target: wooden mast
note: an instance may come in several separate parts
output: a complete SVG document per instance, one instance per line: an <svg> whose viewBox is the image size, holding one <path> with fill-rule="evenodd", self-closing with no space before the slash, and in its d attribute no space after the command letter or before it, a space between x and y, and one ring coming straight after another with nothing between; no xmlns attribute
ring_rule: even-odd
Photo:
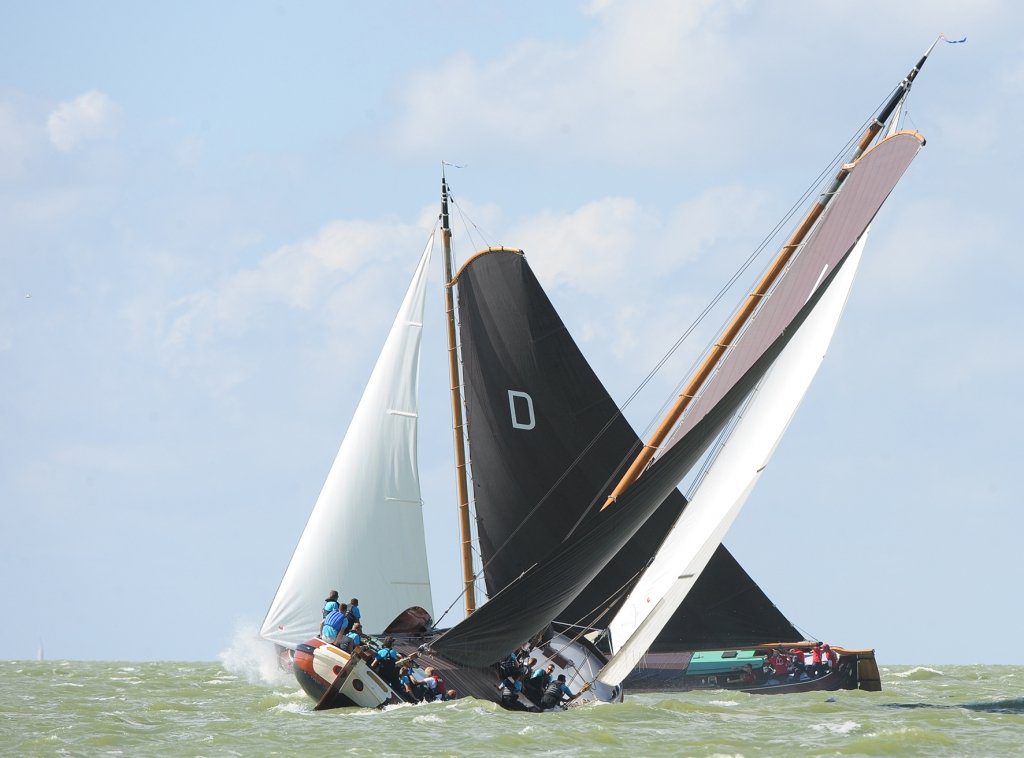
<svg viewBox="0 0 1024 758"><path fill-rule="evenodd" d="M601 511L613 503L640 476L651 461L656 451L668 436L704 383L712 374L733 342L755 311L760 301L771 289L847 177L854 163L877 136L885 123L904 97L938 40L937 39L912 69L862 135L849 161L842 166L828 189L822 193L783 247L767 271L747 297L739 311L716 341L709 353L679 395L671 408L601 507Z"/></svg>
<svg viewBox="0 0 1024 758"><path fill-rule="evenodd" d="M467 617L473 613L476 607L472 553L466 461L465 456L461 387L459 373L459 358L456 336L453 290L453 265L451 247L452 234L449 223L448 190L446 180L442 171L441 197L442 201L441 218L441 231L444 255L445 275L445 295L447 322L447 335L453 426L462 567L464 587L465 613Z"/></svg>

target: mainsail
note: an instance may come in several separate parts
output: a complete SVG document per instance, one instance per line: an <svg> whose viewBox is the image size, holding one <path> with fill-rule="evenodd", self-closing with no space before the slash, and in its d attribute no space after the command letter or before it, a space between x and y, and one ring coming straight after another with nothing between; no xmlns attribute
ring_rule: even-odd
<svg viewBox="0 0 1024 758"><path fill-rule="evenodd" d="M520 251L494 247L469 259L458 275L460 333L474 493L484 577L493 595L560 545L628 454L639 448L639 440L587 362ZM708 645L737 646L771 639L793 641L803 639L723 546L712 558L693 597L657 640L671 650L693 649ZM676 488L627 544L558 618L567 623L606 626L630 584L641 572L686 504Z"/></svg>
<svg viewBox="0 0 1024 758"><path fill-rule="evenodd" d="M819 287L791 323L692 429L670 450L650 466L645 474L618 499L615 508L591 512L576 531L553 552L532 566L494 596L471 616L448 631L432 643L433 649L455 662L470 666L483 666L494 662L559 616L632 537L665 500L706 449L707 445L723 428L784 348L818 301L825 287ZM826 286L836 276L834 271L825 278Z"/></svg>
<svg viewBox="0 0 1024 758"><path fill-rule="evenodd" d="M431 604L417 459L418 392L421 336L428 265L434 237L430 238L339 450L261 629L261 637L291 648L319 634L320 611L326 591L334 587L357 597L374 598L364 620L368 630L381 630L406 608L417 605L430 610Z"/></svg>

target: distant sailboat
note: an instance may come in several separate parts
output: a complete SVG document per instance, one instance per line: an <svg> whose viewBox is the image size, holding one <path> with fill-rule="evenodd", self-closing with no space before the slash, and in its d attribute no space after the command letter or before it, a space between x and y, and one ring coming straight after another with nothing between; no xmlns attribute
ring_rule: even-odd
<svg viewBox="0 0 1024 758"><path fill-rule="evenodd" d="M583 700L621 700L621 685L651 650L686 656L673 683L688 687L702 649L752 647L741 659L753 662L770 643L798 644L801 636L720 544L764 468L817 370L841 315L875 214L925 142L919 133L895 130L900 104L929 53L925 54L880 111L715 345L653 437L642 446L581 355L517 249L493 248L479 252L454 272L450 243L447 182L442 180L441 224L466 619L448 630L433 629L416 456L419 354L426 276L432 245L429 241L358 408L260 632L290 654L298 680L320 707L375 706L398 700L398 693L370 669L363 654L347 652L318 638L322 592L333 584L364 598L372 629L395 635L402 654L417 654L419 667L436 666L459 694L497 700L495 664L525 642L577 684L592 687ZM854 651L822 686L877 688L877 671L870 651ZM471 555L470 498L465 444L472 454L472 486L488 601L477 608ZM702 460L708 464L689 505L675 488ZM804 687L797 681L772 691Z"/></svg>
<svg viewBox="0 0 1024 758"><path fill-rule="evenodd" d="M37 661L44 661L45 659L44 647L42 639L40 639L38 644L37 657Z"/></svg>

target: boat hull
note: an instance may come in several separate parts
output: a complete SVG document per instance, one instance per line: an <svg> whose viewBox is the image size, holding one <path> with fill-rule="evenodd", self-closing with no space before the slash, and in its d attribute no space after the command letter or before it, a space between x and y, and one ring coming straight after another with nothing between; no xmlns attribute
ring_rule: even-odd
<svg viewBox="0 0 1024 758"><path fill-rule="evenodd" d="M737 664L731 668L709 666L702 670L699 660L700 651L648 653L623 683L623 687L632 692L670 692L701 690L735 690L755 694L786 694L815 691L853 690L880 691L881 685L873 650L848 650L836 648L838 659L835 665L816 676L791 674L778 676L762 673L758 664L755 683L745 682L741 676L742 663L753 658L736 658ZM751 649L759 660L771 652L771 647ZM718 654L734 654L738 651L714 651ZM787 649L800 646L784 645Z"/></svg>
<svg viewBox="0 0 1024 758"><path fill-rule="evenodd" d="M316 638L298 646L293 655L291 665L299 685L318 705L318 710L348 707L377 708L404 701L362 660L358 660L332 693L327 692L352 657L336 647ZM455 689L458 698L471 697L501 704L500 693L497 686L500 678L495 668L470 668L454 663L430 651L428 644L439 635L433 634L395 635L394 648L403 656L416 654L415 669L422 678L424 668L433 667L443 678L446 689ZM598 650L584 640L575 640L556 632L531 652L541 666L549 662L555 665L555 674L564 673L570 688L576 692L585 681L593 681L606 659ZM622 701L622 688L609 688L595 681L593 687L575 700L573 706L596 701ZM539 706L523 695L520 700L527 708Z"/></svg>

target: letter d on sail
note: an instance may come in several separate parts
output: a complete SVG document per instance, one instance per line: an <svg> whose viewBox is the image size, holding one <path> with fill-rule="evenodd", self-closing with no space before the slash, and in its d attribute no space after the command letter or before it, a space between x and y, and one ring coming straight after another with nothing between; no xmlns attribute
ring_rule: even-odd
<svg viewBox="0 0 1024 758"><path fill-rule="evenodd" d="M512 424L513 428L527 430L533 429L536 425L532 397L528 394L520 391L508 390L509 405ZM516 398L521 398L525 400L525 409L529 418L525 422L521 420L517 409Z"/></svg>

